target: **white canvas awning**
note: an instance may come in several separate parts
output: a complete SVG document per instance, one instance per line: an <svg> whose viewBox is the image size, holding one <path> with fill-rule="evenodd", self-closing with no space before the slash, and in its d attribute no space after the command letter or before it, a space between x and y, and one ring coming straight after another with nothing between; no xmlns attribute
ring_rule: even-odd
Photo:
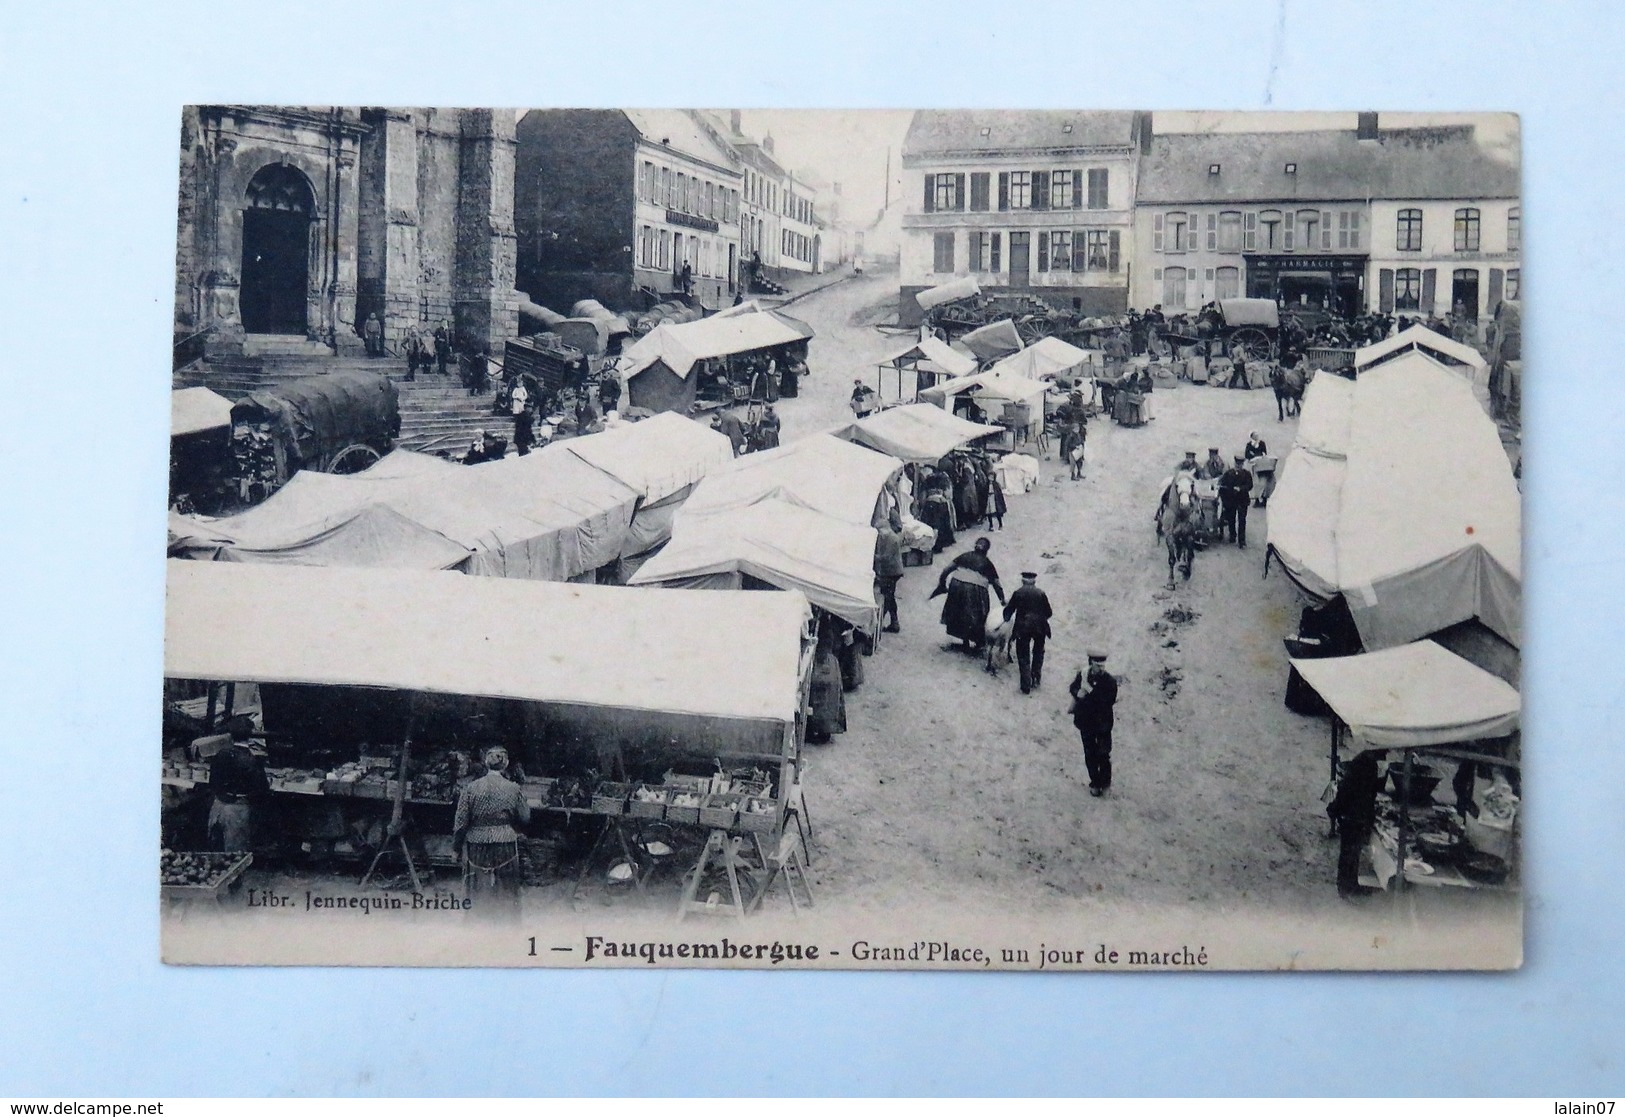
<svg viewBox="0 0 1625 1117"><path fill-rule="evenodd" d="M1058 375L1079 369L1090 360L1089 352L1054 337L1044 337L1017 353L998 362L990 370L1033 380L1048 380Z"/></svg>
<svg viewBox="0 0 1625 1117"><path fill-rule="evenodd" d="M953 397L966 394L981 402L1001 405L1006 402L1024 403L1031 407L1035 416L1042 414L1043 401L1049 386L1045 383L1012 374L991 370L975 375L944 381L930 388L921 389L918 396L921 402L950 408Z"/></svg>
<svg viewBox="0 0 1625 1117"><path fill-rule="evenodd" d="M172 391L172 438L212 430L230 428L232 402L207 387L194 387Z"/></svg>
<svg viewBox="0 0 1625 1117"><path fill-rule="evenodd" d="M1475 350L1420 326L1413 326L1392 338L1356 351L1356 372L1361 376L1375 368L1404 367L1421 367L1420 362L1426 362L1446 368L1469 384L1481 407L1489 411L1489 366Z"/></svg>
<svg viewBox="0 0 1625 1117"><path fill-rule="evenodd" d="M951 377L970 375L976 371L977 363L973 357L959 353L937 338L928 337L912 344L902 351L886 359L889 364L900 367L907 361L928 363L935 366L935 370Z"/></svg>
<svg viewBox="0 0 1625 1117"><path fill-rule="evenodd" d="M1518 729L1521 705L1519 693L1507 683L1431 641L1425 640L1362 655L1319 659L1294 659L1293 665L1358 739L1369 747L1413 748L1504 736Z"/></svg>
<svg viewBox="0 0 1625 1117"><path fill-rule="evenodd" d="M1023 343L1013 322L1008 319L1001 319L962 335L958 342L982 361L998 359L1020 351L1023 347Z"/></svg>
<svg viewBox="0 0 1625 1117"><path fill-rule="evenodd" d="M630 379L659 361L680 377L686 378L698 360L748 352L804 340L803 332L770 312L722 317L716 316L680 324L664 322L622 354L625 361L624 376Z"/></svg>
<svg viewBox="0 0 1625 1117"><path fill-rule="evenodd" d="M1391 362L1368 371L1347 388L1326 374L1316 378L1306 395L1298 443L1283 464L1269 519L1269 547L1296 582L1318 597L1343 596L1368 651L1404 644L1474 618L1515 647L1521 643L1521 501L1499 434L1459 375L1414 354L1407 363Z"/></svg>
<svg viewBox="0 0 1625 1117"><path fill-rule="evenodd" d="M923 403L889 408L831 431L835 437L858 443L905 462L934 463L951 451L984 437L1001 433L1000 427L971 422L950 413L941 407Z"/></svg>
<svg viewBox="0 0 1625 1117"><path fill-rule="evenodd" d="M800 593L713 594L464 577L456 573L169 562L164 674L169 678L370 687L791 723L798 713L802 631L811 612ZM537 624L560 654L538 652Z"/></svg>
<svg viewBox="0 0 1625 1117"><path fill-rule="evenodd" d="M725 468L711 471L693 492L684 507L684 517L746 506L770 499L783 499L861 527L871 525L881 491L902 470L902 461L826 434L817 434L777 449L744 455Z"/></svg>
<svg viewBox="0 0 1625 1117"><path fill-rule="evenodd" d="M974 277L967 276L918 292L915 297L918 305L925 310L950 302L980 295L980 288Z"/></svg>
<svg viewBox="0 0 1625 1117"><path fill-rule="evenodd" d="M747 506L709 514L678 514L671 542L636 571L628 584L737 589L744 574L783 589L800 591L813 604L863 629L873 629L879 613L874 597L873 563L876 533L873 528L852 524L780 499L769 499Z"/></svg>
<svg viewBox="0 0 1625 1117"><path fill-rule="evenodd" d="M733 447L728 437L704 424L671 412L661 412L649 418L598 433L564 441L558 445L634 490L645 505L657 503L704 478L711 471L734 461Z"/></svg>

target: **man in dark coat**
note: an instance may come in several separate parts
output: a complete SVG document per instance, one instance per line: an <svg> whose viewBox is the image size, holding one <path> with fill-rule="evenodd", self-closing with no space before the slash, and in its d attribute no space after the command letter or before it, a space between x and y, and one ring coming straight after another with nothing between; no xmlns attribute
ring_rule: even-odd
<svg viewBox="0 0 1625 1117"><path fill-rule="evenodd" d="M1050 621L1053 611L1046 594L1036 586L1037 572L1021 573L1022 585L1012 593L1003 611L1004 620L1013 622L1011 632L1019 668L1021 692L1026 695L1034 688L1040 686L1046 642L1051 633Z"/></svg>
<svg viewBox="0 0 1625 1117"><path fill-rule="evenodd" d="M1337 885L1340 897L1348 898L1369 893L1373 890L1359 884L1358 877L1361 852L1369 842L1376 815L1376 796L1380 785L1376 752L1367 751L1355 756L1345 767L1335 796L1326 810L1338 832L1340 839Z"/></svg>
<svg viewBox="0 0 1625 1117"><path fill-rule="evenodd" d="M213 798L207 825L210 849L228 852L246 852L251 850L254 806L269 794L270 786L263 761L248 747L252 726L247 717L237 717L229 725L230 740L214 754L209 763L209 786Z"/></svg>
<svg viewBox="0 0 1625 1117"><path fill-rule="evenodd" d="M1117 682L1105 669L1106 653L1092 650L1088 655L1088 670L1077 673L1069 688L1073 698L1072 714L1074 723L1079 732L1090 781L1090 796L1101 797L1109 790L1112 777L1111 754Z"/></svg>
<svg viewBox="0 0 1625 1117"><path fill-rule="evenodd" d="M451 334L447 324L443 323L433 332L433 346L438 374L444 376L448 374L448 366L452 355Z"/></svg>
<svg viewBox="0 0 1625 1117"><path fill-rule="evenodd" d="M1220 476L1218 486L1221 505L1220 529L1231 542L1235 542L1240 549L1245 549L1247 515L1254 476L1245 466L1244 455L1234 455L1234 465Z"/></svg>

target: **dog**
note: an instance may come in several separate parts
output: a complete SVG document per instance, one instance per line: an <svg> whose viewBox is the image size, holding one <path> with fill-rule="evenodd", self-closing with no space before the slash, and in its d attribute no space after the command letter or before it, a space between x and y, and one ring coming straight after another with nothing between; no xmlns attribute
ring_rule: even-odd
<svg viewBox="0 0 1625 1117"><path fill-rule="evenodd" d="M985 670L991 675L997 676L1001 668L1013 662L1010 646L1013 623L1013 619L996 624L990 622L986 630L984 643L985 653Z"/></svg>

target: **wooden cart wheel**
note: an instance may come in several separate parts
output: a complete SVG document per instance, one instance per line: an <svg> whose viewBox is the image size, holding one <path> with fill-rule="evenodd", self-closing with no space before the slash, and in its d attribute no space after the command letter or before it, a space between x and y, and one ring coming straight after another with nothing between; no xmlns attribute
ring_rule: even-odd
<svg viewBox="0 0 1625 1117"><path fill-rule="evenodd" d="M1247 327L1236 331L1230 338L1232 353L1238 346L1244 351L1249 361L1266 361L1274 356L1274 347L1270 337L1263 330Z"/></svg>
<svg viewBox="0 0 1625 1117"><path fill-rule="evenodd" d="M1050 335L1054 332L1054 323L1046 316L1031 316L1018 323L1018 333L1024 343L1029 344Z"/></svg>
<svg viewBox="0 0 1625 1117"><path fill-rule="evenodd" d="M368 468L380 460L381 455L375 448L363 443L356 443L345 447L334 456L327 469L329 474L345 475L358 473Z"/></svg>

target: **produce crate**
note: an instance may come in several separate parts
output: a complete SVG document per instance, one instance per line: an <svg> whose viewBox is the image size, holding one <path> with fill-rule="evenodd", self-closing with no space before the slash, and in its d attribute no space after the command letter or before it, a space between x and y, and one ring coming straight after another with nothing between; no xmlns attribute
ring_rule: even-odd
<svg viewBox="0 0 1625 1117"><path fill-rule="evenodd" d="M218 900L227 888L250 867L253 859L252 853L239 854L208 854L211 860L219 859L224 869L205 884L165 884L161 886L161 897L166 900Z"/></svg>
<svg viewBox="0 0 1625 1117"><path fill-rule="evenodd" d="M735 792L725 792L708 795L697 813L699 824L717 828L732 828L735 824L742 795Z"/></svg>
<svg viewBox="0 0 1625 1117"><path fill-rule="evenodd" d="M670 793L665 787L658 785L642 785L638 790L658 793L658 799L640 799L635 791L627 803L627 814L633 817L653 819L659 819L665 816Z"/></svg>
<svg viewBox="0 0 1625 1117"><path fill-rule="evenodd" d="M618 816L625 813L626 802L631 790L630 785L612 782L602 782L594 788L591 807L592 813L609 816Z"/></svg>
<svg viewBox="0 0 1625 1117"><path fill-rule="evenodd" d="M670 788L669 792L671 799L666 809L666 820L679 824L697 824L705 795L697 789L679 788ZM681 805L675 801L680 796L689 796L694 802Z"/></svg>
<svg viewBox="0 0 1625 1117"><path fill-rule="evenodd" d="M761 797L749 797L741 802L738 817L738 828L748 832L768 833L776 829L778 822L778 804L772 799ZM771 808L764 812L753 812L748 809L749 803L766 804Z"/></svg>

